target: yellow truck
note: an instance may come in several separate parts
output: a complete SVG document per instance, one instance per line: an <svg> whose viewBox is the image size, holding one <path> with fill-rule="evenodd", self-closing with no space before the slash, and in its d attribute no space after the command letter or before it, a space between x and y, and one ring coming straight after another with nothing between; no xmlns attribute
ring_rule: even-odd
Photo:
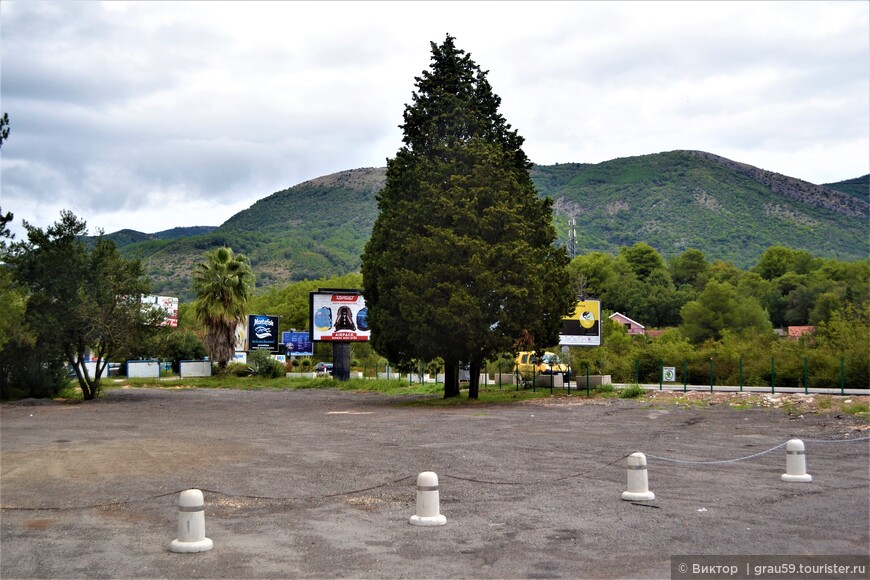
<svg viewBox="0 0 870 580"><path fill-rule="evenodd" d="M533 350L526 352L518 352L516 359L516 370L519 376L525 381L531 381L535 376L542 375L546 375L561 374L566 383L570 378L570 371L568 365L564 364L555 353L549 352L544 352L542 356L537 356Z"/></svg>

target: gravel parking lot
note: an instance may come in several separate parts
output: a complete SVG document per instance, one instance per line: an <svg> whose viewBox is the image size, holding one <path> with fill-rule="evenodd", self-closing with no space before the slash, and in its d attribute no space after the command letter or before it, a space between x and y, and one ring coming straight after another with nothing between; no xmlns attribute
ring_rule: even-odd
<svg viewBox="0 0 870 580"><path fill-rule="evenodd" d="M109 390L99 401L77 404L29 401L0 405L0 577L13 578L669 578L673 554L741 555L748 554L867 554L870 549L870 432L866 422L853 416L819 413L793 415L776 408L738 409L723 403L689 405L569 396L511 405L442 408L407 406L381 394L323 390L123 389ZM189 487L204 490L207 534L215 549L195 555L168 551L176 532L178 494ZM409 526L415 511L416 475L428 470L438 473L444 527ZM654 502L632 503L620 499L626 488L626 455L639 451L664 459L649 459L649 488L657 495ZM749 457L778 446L794 436L805 441L811 483L782 483L787 458L783 447L749 459L724 463L690 463Z"/></svg>

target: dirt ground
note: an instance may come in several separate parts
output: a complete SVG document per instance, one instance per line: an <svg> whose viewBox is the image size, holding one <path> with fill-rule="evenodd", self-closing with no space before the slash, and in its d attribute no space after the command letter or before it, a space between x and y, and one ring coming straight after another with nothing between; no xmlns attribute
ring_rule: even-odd
<svg viewBox="0 0 870 580"><path fill-rule="evenodd" d="M0 578L669 578L673 554L866 555L870 549L870 435L866 420L839 411L844 399L866 403L868 397L823 398L798 395L753 399L732 394L652 392L649 400L587 399L577 394L512 405L439 408L407 406L383 395L332 390L195 390L126 388L108 391L99 401L77 404L31 401L0 405ZM178 493L193 487L204 491L206 531L215 549L200 554L175 554L167 548L176 535ZM438 473L444 527L409 526L415 511L416 475L427 469ZM653 502L633 503L620 499L627 486L626 455L639 451L649 454L649 488L657 495ZM782 483L787 458L782 444L794 436L805 441L811 483Z"/></svg>

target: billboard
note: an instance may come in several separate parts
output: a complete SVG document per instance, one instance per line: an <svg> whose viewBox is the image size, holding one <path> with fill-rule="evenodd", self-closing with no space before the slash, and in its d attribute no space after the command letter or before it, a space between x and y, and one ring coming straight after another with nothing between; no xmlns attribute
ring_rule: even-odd
<svg viewBox="0 0 870 580"><path fill-rule="evenodd" d="M248 349L248 326L247 321L240 321L237 325L234 335L234 349L237 353L249 350Z"/></svg>
<svg viewBox="0 0 870 580"><path fill-rule="evenodd" d="M286 355L295 356L312 356L314 351L309 331L299 332L282 332L282 333L281 343L285 345L286 351Z"/></svg>
<svg viewBox="0 0 870 580"><path fill-rule="evenodd" d="M572 315L563 319L563 327L559 339L559 346L601 346L601 314L600 301L588 299L578 302Z"/></svg>
<svg viewBox="0 0 870 580"><path fill-rule="evenodd" d="M368 311L365 305L364 297L356 290L321 290L310 293L310 334L312 342L321 341L367 341L371 338L367 320Z"/></svg>
<svg viewBox="0 0 870 580"><path fill-rule="evenodd" d="M248 320L248 350L268 350L272 352L278 352L278 335L279 317L267 315L249 315Z"/></svg>
<svg viewBox="0 0 870 580"><path fill-rule="evenodd" d="M164 311L164 318L162 326L178 327L178 319L179 299L175 297L149 295L141 297L141 302L144 305Z"/></svg>

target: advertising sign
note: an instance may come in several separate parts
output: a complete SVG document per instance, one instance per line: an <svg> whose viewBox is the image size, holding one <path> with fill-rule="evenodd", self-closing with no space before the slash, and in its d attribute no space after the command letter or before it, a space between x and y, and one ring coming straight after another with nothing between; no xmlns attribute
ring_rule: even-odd
<svg viewBox="0 0 870 580"><path fill-rule="evenodd" d="M248 325L245 321L241 321L237 326L234 335L234 349L236 353L246 351L248 350Z"/></svg>
<svg viewBox="0 0 870 580"><path fill-rule="evenodd" d="M286 349L286 355L295 356L312 356L314 352L313 345L309 332L288 332L284 331L282 335L281 343L285 345Z"/></svg>
<svg viewBox="0 0 870 580"><path fill-rule="evenodd" d="M274 352L278 352L278 335L279 317L266 315L249 315L248 320L248 350L268 350Z"/></svg>
<svg viewBox="0 0 870 580"><path fill-rule="evenodd" d="M142 304L164 311L164 319L162 326L178 327L178 317L179 299L175 297L149 295L147 296L142 296L141 300Z"/></svg>
<svg viewBox="0 0 870 580"><path fill-rule="evenodd" d="M559 346L601 346L601 316L600 301L588 299L578 302L574 312L569 318L563 319L563 327L560 335Z"/></svg>
<svg viewBox="0 0 870 580"><path fill-rule="evenodd" d="M663 378L663 382L676 382L676 367L662 367Z"/></svg>
<svg viewBox="0 0 870 580"><path fill-rule="evenodd" d="M367 322L368 311L365 305L364 297L356 290L320 290L310 293L310 335L312 341L368 341L370 337L370 331Z"/></svg>

